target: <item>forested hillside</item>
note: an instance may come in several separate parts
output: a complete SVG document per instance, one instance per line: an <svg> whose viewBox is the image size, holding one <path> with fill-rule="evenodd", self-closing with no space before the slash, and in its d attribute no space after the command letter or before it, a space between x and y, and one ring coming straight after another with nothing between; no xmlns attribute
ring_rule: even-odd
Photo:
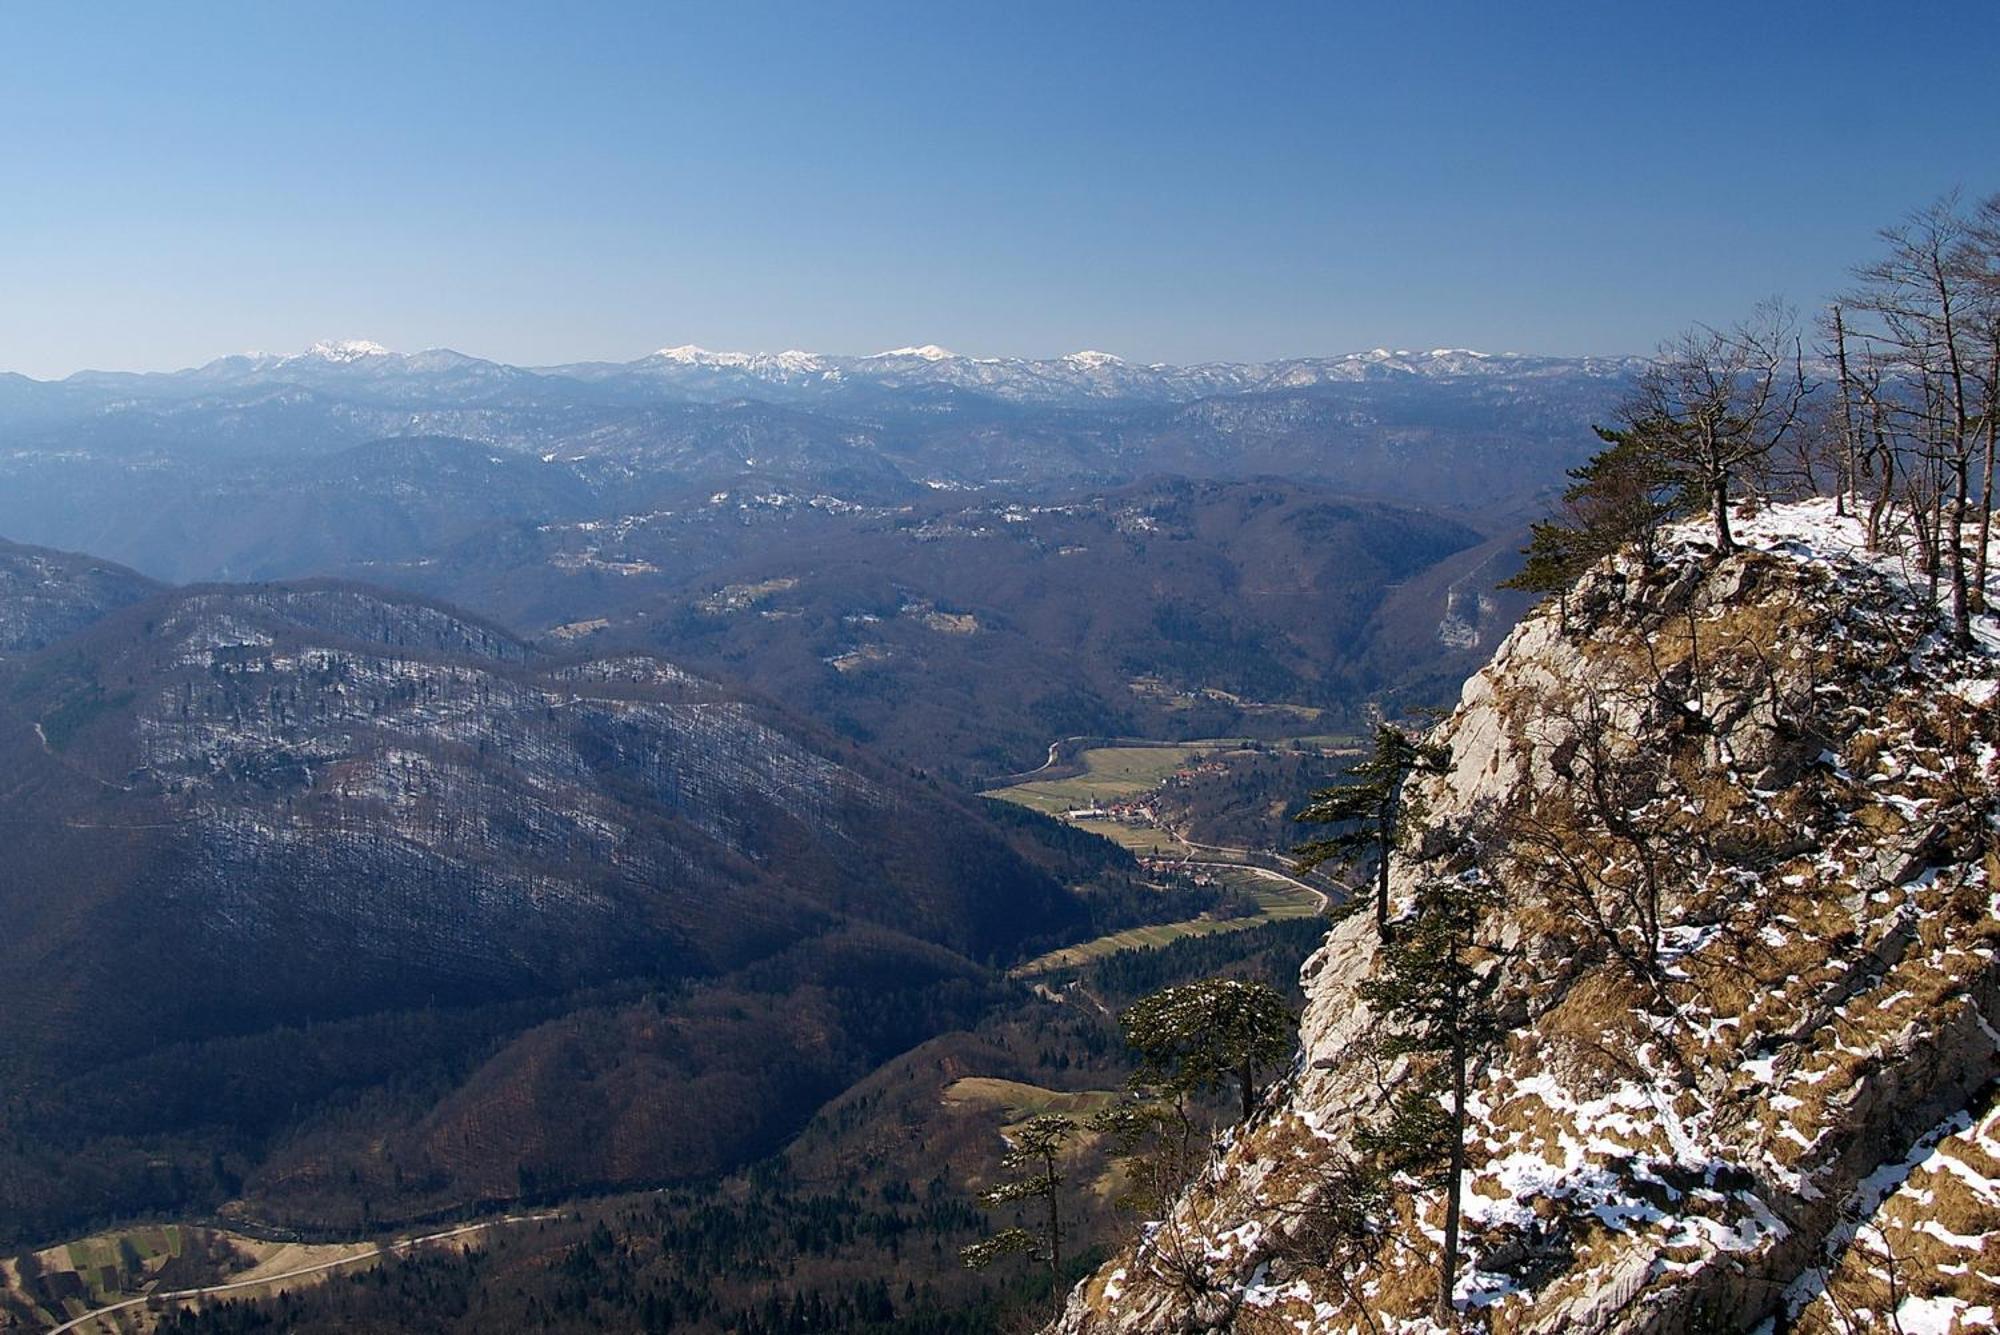
<svg viewBox="0 0 2000 1335"><path fill-rule="evenodd" d="M86 579L72 614L37 607L38 625L98 619L39 651L0 661L0 803L9 834L0 866L0 972L19 981L0 1020L0 1067L7 1071L5 1229L16 1239L139 1210L209 1210L233 1199L247 1215L337 1229L518 1194L711 1173L770 1151L824 1099L883 1059L979 1013L995 987L986 965L1089 926L1090 910L1064 888L1105 866L988 821L976 803L896 772L794 720L650 656L549 658L495 627L431 603L346 585L222 586L158 593L114 611Z"/></svg>

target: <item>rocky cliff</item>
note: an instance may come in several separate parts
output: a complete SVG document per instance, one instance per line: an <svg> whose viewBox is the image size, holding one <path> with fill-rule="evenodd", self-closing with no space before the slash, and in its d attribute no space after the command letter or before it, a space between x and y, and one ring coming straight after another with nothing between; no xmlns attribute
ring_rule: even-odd
<svg viewBox="0 0 2000 1335"><path fill-rule="evenodd" d="M1921 577L1902 554L1867 552L1858 525L1811 501L1743 519L1741 552L1719 557L1696 528L1673 533L1653 568L1613 562L1514 630L1438 734L1453 752L1450 770L1418 784L1426 834L1393 871L1399 906L1429 877L1480 878L1496 892L1479 940L1505 1032L1474 1065L1464 1178L1465 1250L1449 1322L1434 1315L1445 1193L1404 1174L1360 1212L1342 1206L1362 1131L1377 1125L1428 1059L1381 1055L1392 1019L1376 1019L1361 988L1382 966L1374 924L1365 914L1340 923L1308 965L1299 1064L1171 1211L1073 1293L1056 1329L1068 1332L1202 1330L1393 1331L1969 1330L1990 1328L2000 1298L2000 1131L1995 806L1999 623L1981 617L1974 650L1950 650Z"/></svg>

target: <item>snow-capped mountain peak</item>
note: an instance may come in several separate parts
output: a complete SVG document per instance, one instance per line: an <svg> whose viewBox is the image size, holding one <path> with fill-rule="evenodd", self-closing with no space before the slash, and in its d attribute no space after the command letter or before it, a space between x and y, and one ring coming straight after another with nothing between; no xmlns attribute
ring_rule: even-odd
<svg viewBox="0 0 2000 1335"><path fill-rule="evenodd" d="M773 356L770 360L778 368L789 371L806 372L824 370L828 364L827 359L820 354L797 349L789 349Z"/></svg>
<svg viewBox="0 0 2000 1335"><path fill-rule="evenodd" d="M776 354L714 351L690 344L659 349L643 361L652 363L742 372L760 376L805 374L824 370L829 363L819 354L793 349Z"/></svg>
<svg viewBox="0 0 2000 1335"><path fill-rule="evenodd" d="M652 359L688 365L740 367L749 365L753 360L748 354L716 352L691 344L660 349L652 354Z"/></svg>
<svg viewBox="0 0 2000 1335"><path fill-rule="evenodd" d="M297 354L297 358L310 358L343 364L355 362L367 357L389 355L391 350L371 340L324 340L313 343L304 353Z"/></svg>
<svg viewBox="0 0 2000 1335"><path fill-rule="evenodd" d="M402 354L367 339L325 340L304 351L284 355L238 354L181 372L142 375L83 372L76 382L158 397L253 385L309 386L316 392L394 393L416 400L429 391L439 395L565 393L567 385L624 383L629 394L703 400L718 396L803 402L819 395L961 392L1027 405L1134 403L1181 404L1245 393L1289 392L1366 381L1532 380L1549 384L1610 382L1634 373L1642 362L1624 357L1575 358L1483 353L1463 348L1377 349L1258 363L1138 364L1095 348L1047 356L970 356L930 343L858 356L791 349L781 352L720 352L689 343L660 348L633 361L518 368L441 348Z"/></svg>
<svg viewBox="0 0 2000 1335"><path fill-rule="evenodd" d="M874 354L874 358L912 357L928 361L939 361L955 359L958 354L934 344L926 344L921 346L898 348Z"/></svg>

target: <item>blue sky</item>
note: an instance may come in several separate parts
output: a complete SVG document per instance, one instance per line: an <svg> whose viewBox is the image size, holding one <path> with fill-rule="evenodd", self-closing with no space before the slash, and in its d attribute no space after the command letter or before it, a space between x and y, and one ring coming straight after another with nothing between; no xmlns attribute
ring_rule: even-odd
<svg viewBox="0 0 2000 1335"><path fill-rule="evenodd" d="M1817 305L1872 248L1874 229L1950 187L2000 191L2000 121L1989 86L2000 59L1992 5L1495 3L807 5L10 5L0 78L0 367L49 376L84 366L166 368L244 349L293 350L321 337L368 337L402 349L441 345L517 363L635 357L662 345L862 352L927 341L978 354L1050 355L1090 346L1141 360L1255 359L1388 345L1558 352L1642 351L1689 321L1726 321L1772 293Z"/></svg>

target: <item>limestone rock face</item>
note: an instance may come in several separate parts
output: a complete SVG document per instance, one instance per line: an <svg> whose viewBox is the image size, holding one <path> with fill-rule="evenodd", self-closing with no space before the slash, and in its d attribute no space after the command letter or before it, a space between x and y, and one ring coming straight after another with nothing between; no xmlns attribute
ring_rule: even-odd
<svg viewBox="0 0 2000 1335"><path fill-rule="evenodd" d="M1996 798L2000 791L2000 623L1982 618L1974 650L1954 651L1903 553L1866 551L1858 525L1811 501L1739 520L1740 552L1719 557L1693 528L1673 533L1654 567L1610 562L1512 633L1439 731L1454 763L1414 792L1425 830L1392 869L1399 906L1426 876L1480 874L1498 891L1481 936L1508 1032L1475 1071L1463 1192L1466 1243L1448 1323L1436 1319L1444 1193L1398 1177L1372 1232L1333 1238L1316 1207L1422 1058L1384 1059L1376 1041L1386 1030L1357 990L1380 967L1374 925L1365 914L1339 923L1307 965L1301 1054L1292 1074L1159 1222L1072 1293L1055 1331L1753 1331L1774 1318L1808 1331L1989 1329L2000 1298L2000 1118L1991 1087L2000 1067Z"/></svg>

